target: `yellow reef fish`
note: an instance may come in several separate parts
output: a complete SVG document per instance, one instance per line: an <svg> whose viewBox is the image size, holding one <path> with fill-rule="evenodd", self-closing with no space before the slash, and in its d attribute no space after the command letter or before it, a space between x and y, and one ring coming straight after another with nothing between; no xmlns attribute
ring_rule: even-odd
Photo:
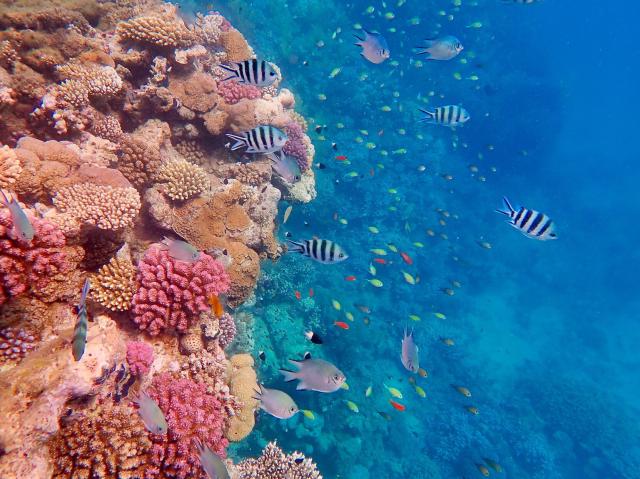
<svg viewBox="0 0 640 479"><path fill-rule="evenodd" d="M332 299L332 305L334 308L335 309L339 311L341 310L341 303L334 299Z"/></svg>
<svg viewBox="0 0 640 479"><path fill-rule="evenodd" d="M313 420L315 420L315 416L313 412L310 410L302 410L303 415L308 419Z"/></svg>
<svg viewBox="0 0 640 479"><path fill-rule="evenodd" d="M371 279L367 281L373 286L377 288L379 288L383 286L383 282L381 280L377 279Z"/></svg>
<svg viewBox="0 0 640 479"><path fill-rule="evenodd" d="M317 95L318 100L323 101L325 101L327 98L328 97L324 94L321 93Z"/></svg>
<svg viewBox="0 0 640 479"><path fill-rule="evenodd" d="M348 224L348 220L344 218L341 218L339 221L341 224L346 225Z"/></svg>
<svg viewBox="0 0 640 479"><path fill-rule="evenodd" d="M475 21L467 26L466 28L476 28L474 29L482 28L483 24L483 23L479 21Z"/></svg>
<svg viewBox="0 0 640 479"><path fill-rule="evenodd" d="M410 314L409 317L410 320L415 321L419 321L421 320L420 316L414 314Z"/></svg>
<svg viewBox="0 0 640 479"><path fill-rule="evenodd" d="M485 466L481 464L476 464L476 466L477 468L484 477L488 477L490 473L486 466Z"/></svg>
<svg viewBox="0 0 640 479"><path fill-rule="evenodd" d="M345 315L346 319L350 321L354 321L354 317L352 313L350 312L346 312Z"/></svg>
<svg viewBox="0 0 640 479"><path fill-rule="evenodd" d="M394 13L390 12L386 12L384 15L385 19L389 20L393 20L395 17Z"/></svg>
<svg viewBox="0 0 640 479"><path fill-rule="evenodd" d="M477 407L472 406L468 406L464 408L469 412L474 415L478 415L479 413L479 411Z"/></svg>
<svg viewBox="0 0 640 479"><path fill-rule="evenodd" d="M337 67L330 72L329 78L333 79L334 78L341 72L341 68Z"/></svg>
<svg viewBox="0 0 640 479"><path fill-rule="evenodd" d="M483 461L490 467L495 471L499 473L504 471L500 464L488 458L483 458Z"/></svg>
<svg viewBox="0 0 640 479"><path fill-rule="evenodd" d="M394 397L400 399L404 398L403 397L402 393L396 388L394 387L390 387L385 384L382 385L390 392L390 394Z"/></svg>
<svg viewBox="0 0 640 479"><path fill-rule="evenodd" d="M415 285L416 283L415 278L410 274L406 272L402 271L403 276L405 280L408 284Z"/></svg>
<svg viewBox="0 0 640 479"><path fill-rule="evenodd" d="M402 148L392 151L392 154L397 155L403 155L407 153L407 149L405 148Z"/></svg>
<svg viewBox="0 0 640 479"><path fill-rule="evenodd" d="M379 229L377 227L373 226L369 226L368 229L372 234L377 234L379 233Z"/></svg>
<svg viewBox="0 0 640 479"><path fill-rule="evenodd" d="M436 318L444 320L445 318L446 320L446 315L442 313L438 312L435 312L434 315Z"/></svg>
<svg viewBox="0 0 640 479"><path fill-rule="evenodd" d="M463 386L452 385L452 386L455 390L461 394L466 397L471 397L472 395L469 389Z"/></svg>
<svg viewBox="0 0 640 479"><path fill-rule="evenodd" d="M441 342L446 345L449 346L453 346L455 343L453 339L451 338L441 338Z"/></svg>
<svg viewBox="0 0 640 479"><path fill-rule="evenodd" d="M388 191L388 193L393 194L394 194L394 195L398 193L398 190L395 188L389 188Z"/></svg>
<svg viewBox="0 0 640 479"><path fill-rule="evenodd" d="M369 250L373 253L373 254L381 256L385 256L387 255L387 251L383 249L377 248Z"/></svg>
<svg viewBox="0 0 640 479"><path fill-rule="evenodd" d="M375 10L376 9L372 6L369 6L365 11L365 13L370 14L372 14Z"/></svg>
<svg viewBox="0 0 640 479"><path fill-rule="evenodd" d="M291 205L287 207L284 213L283 222L283 224L286 224L294 206Z"/></svg>
<svg viewBox="0 0 640 479"><path fill-rule="evenodd" d="M374 276L377 274L377 270L373 264L370 264L368 269L370 274Z"/></svg>
<svg viewBox="0 0 640 479"><path fill-rule="evenodd" d="M482 248L487 249L492 249L492 244L486 241L479 241L478 243Z"/></svg>
<svg viewBox="0 0 640 479"><path fill-rule="evenodd" d="M391 111L391 107L390 107L386 105L382 107L381 106L381 111L385 112L389 112Z"/></svg>
<svg viewBox="0 0 640 479"><path fill-rule="evenodd" d="M459 80L463 79L462 78L462 77L461 73L457 72L456 71L453 75L454 79Z"/></svg>
<svg viewBox="0 0 640 479"><path fill-rule="evenodd" d="M346 381L339 387L344 390L348 390L350 389L348 384Z"/></svg>
<svg viewBox="0 0 640 479"><path fill-rule="evenodd" d="M368 130L360 129L362 130L359 130L360 133L365 136L368 136L369 134Z"/></svg>
<svg viewBox="0 0 640 479"><path fill-rule="evenodd" d="M420 386L416 385L414 385L415 390L418 395L423 398L427 397L426 396L426 392Z"/></svg>
<svg viewBox="0 0 640 479"><path fill-rule="evenodd" d="M414 242L413 244L415 247L422 248L424 247L424 244L421 242Z"/></svg>
<svg viewBox="0 0 640 479"><path fill-rule="evenodd" d="M372 385L368 386L365 392L365 397L370 397L372 393Z"/></svg>
<svg viewBox="0 0 640 479"><path fill-rule="evenodd" d="M398 252L398 248L393 244L389 243L387 245L390 251L396 253Z"/></svg>
<svg viewBox="0 0 640 479"><path fill-rule="evenodd" d="M367 149L372 150L376 148L376 147L375 143L369 142L365 145Z"/></svg>
<svg viewBox="0 0 640 479"><path fill-rule="evenodd" d="M352 412L359 413L359 409L356 403L352 402L354 401L347 400L346 403L348 407Z"/></svg>
<svg viewBox="0 0 640 479"><path fill-rule="evenodd" d="M342 123L340 122L336 124L336 128L340 129L344 129L345 127L346 126Z"/></svg>

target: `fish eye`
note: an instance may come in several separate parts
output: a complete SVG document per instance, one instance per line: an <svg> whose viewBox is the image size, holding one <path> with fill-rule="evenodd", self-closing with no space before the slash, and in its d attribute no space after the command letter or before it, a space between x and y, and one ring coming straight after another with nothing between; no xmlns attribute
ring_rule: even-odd
<svg viewBox="0 0 640 479"><path fill-rule="evenodd" d="M273 71L272 71L269 73L271 77L276 76L276 73Z"/></svg>
<svg viewBox="0 0 640 479"><path fill-rule="evenodd" d="M302 178L298 175L297 175L293 178L297 181L298 181Z"/></svg>

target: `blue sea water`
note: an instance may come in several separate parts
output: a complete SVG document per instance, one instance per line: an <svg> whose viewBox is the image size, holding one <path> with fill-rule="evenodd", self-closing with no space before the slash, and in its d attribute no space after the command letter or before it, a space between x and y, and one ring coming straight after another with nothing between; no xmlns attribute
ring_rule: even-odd
<svg viewBox="0 0 640 479"><path fill-rule="evenodd" d="M488 469L493 478L640 478L640 429L637 400L640 388L638 270L638 161L640 153L637 131L639 58L634 21L640 10L633 2L563 2L548 0L530 6L498 1L405 1L273 0L251 1L230 0L213 4L246 35L258 55L278 64L311 128L327 125L321 133L312 133L317 161L327 168L315 168L318 198L308 205L294 205L288 224L279 226L279 239L320 237L335 240L350 253L348 262L324 266L294 254L264 266L255 305L247 308L255 317L255 350L268 354L258 373L266 385L288 390L301 408L315 412L313 421L300 414L285 422L261 414L255 432L233 452L237 455L253 454L273 438L286 450L297 449L313 456L325 478L482 478L478 465L487 457L501 464L503 472ZM334 362L346 374L349 388L330 395L295 391L295 385L284 383L278 369L307 352ZM548 213L558 225L559 241L539 242L520 235L495 213L504 194L517 203ZM386 35L392 58L379 66L363 61L352 41L357 24ZM466 49L450 62L421 62L412 47L440 34L458 35ZM472 120L458 130L418 123L419 108L460 103L471 113ZM400 343L405 326L414 330L426 378L408 373L400 363ZM385 384L400 389L405 412L393 410ZM312 328L326 340L320 347L305 340L303 332ZM372 248L387 249L386 264L373 263ZM388 248L390 242L414 259L410 266ZM185 10L207 10L208 3L184 2ZM371 263L384 287L369 284ZM473 397L465 399L451 385L469 387ZM404 281L402 271L421 279L415 286ZM416 393L410 377L427 393L425 399ZM373 312L364 315L353 303L367 305ZM337 329L333 321L347 321L349 330ZM335 161L335 155L347 155L350 165ZM358 405L358 414L346 407L347 399ZM455 346L443 345L442 337L454 338ZM477 406L479 415L470 414L465 407Z"/></svg>

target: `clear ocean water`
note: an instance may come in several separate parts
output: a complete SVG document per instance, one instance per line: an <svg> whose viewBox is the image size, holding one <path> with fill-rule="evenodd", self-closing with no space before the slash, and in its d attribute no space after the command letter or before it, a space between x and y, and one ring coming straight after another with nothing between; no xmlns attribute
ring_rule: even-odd
<svg viewBox="0 0 640 479"><path fill-rule="evenodd" d="M241 30L260 55L279 65L305 116L311 118L316 155L317 201L294 208L288 223L279 228L279 239L320 237L335 240L349 252L350 260L337 265L319 265L294 254L264 268L255 305L247 308L256 315L256 349L267 352L259 371L263 383L290 391L300 407L315 412L314 421L299 415L286 422L261 415L255 432L232 453L244 455L255 453L270 439L312 455L326 478L482 478L479 465L493 459L503 470L486 469L493 478L640 478L640 430L637 399L640 390L638 270L638 158L637 128L639 55L635 32L639 8L634 2L566 2L547 0L528 6L493 0L432 1L240 0L213 4ZM332 361L346 373L349 389L328 396L296 391L294 385L284 383L277 369L306 352ZM516 232L495 212L504 194L517 204L545 212L555 220L560 240L540 243ZM413 49L428 37L456 34L466 49L450 62L423 62ZM388 41L392 57L380 66L364 61L353 44L357 25L382 33ZM457 130L421 123L418 108L460 103L473 118ZM400 361L400 343L405 326L414 331L426 377L412 375L427 397L420 397ZM386 385L401 390L404 412L391 407ZM304 339L303 332L313 328L326 342L317 347ZM184 11L206 11L208 3L184 2ZM387 250L386 264L373 262L375 247ZM389 248L389 242L411 257L411 266ZM451 385L468 387L473 396L464 398ZM372 287L371 264L384 287ZM415 285L404 280L403 271L420 280ZM346 321L348 331L334 326L334 321ZM352 412L345 401L354 401L360 412ZM362 313L355 304L369 306L371 314ZM440 339L451 338L456 343L449 347ZM345 154L351 164L334 159Z"/></svg>

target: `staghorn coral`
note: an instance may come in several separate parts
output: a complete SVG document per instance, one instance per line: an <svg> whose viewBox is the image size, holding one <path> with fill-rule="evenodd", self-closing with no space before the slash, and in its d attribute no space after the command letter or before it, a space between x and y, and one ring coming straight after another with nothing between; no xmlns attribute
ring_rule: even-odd
<svg viewBox="0 0 640 479"><path fill-rule="evenodd" d="M179 331L186 331L196 315L209 309L206 298L212 294L218 295L226 292L230 285L229 277L220 263L207 254L202 253L197 261L190 263L178 261L172 258L166 250L150 248L138 265L138 281L140 285L133 299L133 319L140 329L154 336L167 329L174 328Z"/></svg>
<svg viewBox="0 0 640 479"><path fill-rule="evenodd" d="M124 135L119 142L121 150L118 163L118 168L131 183L137 188L141 188L150 184L157 170L161 163L160 152L157 146L148 143L136 137Z"/></svg>
<svg viewBox="0 0 640 479"><path fill-rule="evenodd" d="M253 85L245 85L235 81L219 81L217 89L218 93L228 105L235 104L244 99L254 100L262 96L260 89Z"/></svg>
<svg viewBox="0 0 640 479"><path fill-rule="evenodd" d="M131 305L131 301L136 289L136 269L130 260L113 257L108 264L101 267L96 275L94 275L91 282L92 286L90 293L90 297L111 311L125 311L129 309Z"/></svg>
<svg viewBox="0 0 640 479"><path fill-rule="evenodd" d="M127 342L126 359L129 370L134 376L140 376L148 372L153 362L154 357L153 352L153 347L147 343L142 341L132 341Z"/></svg>
<svg viewBox="0 0 640 479"><path fill-rule="evenodd" d="M98 185L91 183L81 183L62 188L56 195L53 201L58 209L79 223L87 223L106 230L116 230L131 226L136 218L141 207L140 194L133 188L123 188L104 185Z"/></svg>
<svg viewBox="0 0 640 479"><path fill-rule="evenodd" d="M119 23L117 27L117 33L122 39L134 41L157 47L174 48L181 48L193 46L197 37L192 30L187 27L182 20L174 16L166 15L151 15L149 16L143 16Z"/></svg>
<svg viewBox="0 0 640 479"><path fill-rule="evenodd" d="M177 159L165 163L159 170L157 174L158 181L164 182L163 187L164 192L173 200L186 200L208 189L209 185L209 180L207 174L202 168L183 159Z"/></svg>
<svg viewBox="0 0 640 479"><path fill-rule="evenodd" d="M12 361L20 361L31 350L35 348L36 344L35 345L36 337L23 329L17 329L8 327L0 329L0 365Z"/></svg>
<svg viewBox="0 0 640 479"><path fill-rule="evenodd" d="M169 427L167 435L153 435L150 462L160 474L152 477L183 479L191 478L196 479L205 479L195 445L195 441L199 440L211 448L214 452L222 457L226 456L227 439L223 436L223 430L227 417L222 403L216 396L208 394L206 385L184 378L176 378L168 373L163 373L155 377L148 391L151 397L156 400L166 419Z"/></svg>
<svg viewBox="0 0 640 479"><path fill-rule="evenodd" d="M65 238L61 231L49 221L37 218L30 218L35 234L32 242L25 242L16 237L13 230L13 220L7 209L1 209L0 214L0 304L4 303L11 297L20 295L30 290L43 290L56 275L70 271L75 265L68 261L64 250Z"/></svg>
<svg viewBox="0 0 640 479"><path fill-rule="evenodd" d="M233 341L235 337L236 331L236 327L234 319L229 313L224 313L219 320L219 333L217 337L218 344L222 349L226 349Z"/></svg>
<svg viewBox="0 0 640 479"><path fill-rule="evenodd" d="M16 181L16 180L20 175L22 171L22 167L18 158L14 150L5 145L0 147L0 188L9 189Z"/></svg>
<svg viewBox="0 0 640 479"><path fill-rule="evenodd" d="M231 367L229 383L229 387L232 395L240 402L241 406L237 414L231 417L229 421L229 425L225 433L227 438L231 441L237 442L249 435L255 425L255 418L254 414L259 402L255 398L255 392L258 388L256 373L253 368L254 364L253 358L248 354L238 354L231 357L230 362Z"/></svg>
<svg viewBox="0 0 640 479"><path fill-rule="evenodd" d="M111 405L106 403L99 406L82 417L64 421L59 431L52 439L49 446L54 466L52 479L75 479L80 477L95 479L130 479L146 477L148 454L152 445L142 421L126 406Z"/></svg>
<svg viewBox="0 0 640 479"><path fill-rule="evenodd" d="M235 468L238 474L238 479L279 479L283 478L292 479L322 479L317 467L310 458L306 458L302 453L296 452L290 454L286 454L277 446L276 442L270 442L262 452L261 456L257 458L250 458L240 462Z"/></svg>

